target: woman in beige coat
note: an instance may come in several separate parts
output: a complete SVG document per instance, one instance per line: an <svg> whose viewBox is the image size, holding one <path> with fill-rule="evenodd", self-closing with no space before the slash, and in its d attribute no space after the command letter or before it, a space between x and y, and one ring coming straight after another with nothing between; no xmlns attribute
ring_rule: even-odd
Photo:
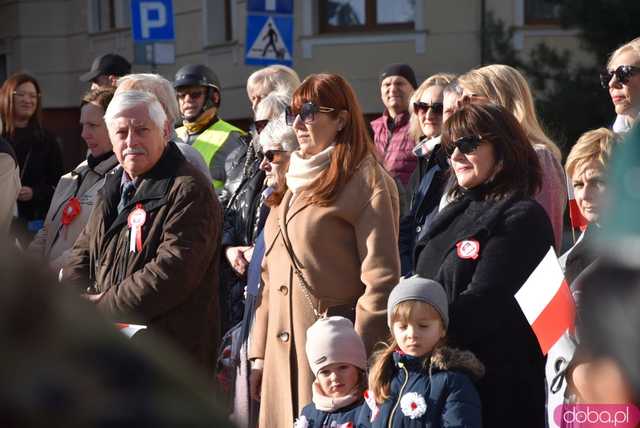
<svg viewBox="0 0 640 428"><path fill-rule="evenodd" d="M399 279L399 257L397 247L399 204L395 183L375 160L373 145L366 131L361 110L351 87L342 77L328 73L309 76L294 93L292 110L287 113L287 121L294 129L301 149L292 154L287 179L288 190L279 206L271 212L265 226L265 252L262 277L264 284L258 305L249 356L253 363L252 392L261 399L260 427L290 427L304 405L310 403L313 375L304 356L306 330L322 314L347 316L354 320L356 329L363 338L368 351L385 336L385 305L389 293Z"/></svg>
<svg viewBox="0 0 640 428"><path fill-rule="evenodd" d="M56 272L63 266L76 239L88 221L99 191L103 186L106 175L119 165L114 154L103 116L114 94L114 89L102 89L90 90L82 99L80 121L82 129L81 135L87 146L88 152L87 159L81 163L71 172L61 177L57 185L43 225L29 246L29 252L37 257L47 260L52 270Z"/></svg>

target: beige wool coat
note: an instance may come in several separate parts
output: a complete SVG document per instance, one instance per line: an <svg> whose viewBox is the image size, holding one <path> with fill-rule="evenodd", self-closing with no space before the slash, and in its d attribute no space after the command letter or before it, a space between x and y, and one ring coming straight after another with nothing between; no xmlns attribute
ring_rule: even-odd
<svg viewBox="0 0 640 428"><path fill-rule="evenodd" d="M329 315L334 315L331 308L355 306L355 328L364 340L368 354L376 342L385 339L388 334L386 323L386 306L388 295L399 279L400 269L397 239L399 224L399 202L397 189L393 180L372 157L364 160L330 206L322 207L310 203L302 197L295 198L291 204L293 194L288 190L279 206L271 211L265 226L265 254L262 267L262 287L251 337L250 359L264 359L261 395L260 427L290 427L303 407L311 401L311 386L314 378L307 361L305 352L306 332L315 320L313 309L292 269L281 231L285 227L305 279L312 290L311 301L322 312L329 307Z"/></svg>
<svg viewBox="0 0 640 428"><path fill-rule="evenodd" d="M75 241L82 231L88 221L99 191L103 185L107 174L119 165L114 154L101 162L92 169L86 160L81 163L71 172L62 176L56 187L50 206L45 219L43 228L36 234L28 249L29 253L37 257L47 259L53 271L58 272L65 262ZM71 197L77 197L80 204L80 212L68 226L63 226L62 221L64 208Z"/></svg>

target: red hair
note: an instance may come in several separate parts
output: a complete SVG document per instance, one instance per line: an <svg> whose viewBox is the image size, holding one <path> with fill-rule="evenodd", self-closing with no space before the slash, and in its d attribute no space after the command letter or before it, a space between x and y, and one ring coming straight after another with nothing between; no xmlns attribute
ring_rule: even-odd
<svg viewBox="0 0 640 428"><path fill-rule="evenodd" d="M315 103L319 106L335 108L334 112L327 113L336 118L342 110L348 113L345 125L337 134L335 140L335 149L331 155L330 163L326 170L304 191L306 197L313 203L323 206L329 205L352 176L361 162L369 155L374 157L375 149L367 131L362 111L352 88L343 77L335 74L312 74L306 78L293 94L292 103L293 111L299 111L304 103L310 101Z"/></svg>
<svg viewBox="0 0 640 428"><path fill-rule="evenodd" d="M0 89L0 116L4 124L4 128L2 132L3 136L13 137L15 133L15 129L13 93L17 90L18 86L28 82L32 83L35 87L39 95L41 94L41 89L36 79L31 75L24 73L15 73L6 80ZM37 105L35 113L29 120L29 124L41 128L41 100L39 96L37 101Z"/></svg>

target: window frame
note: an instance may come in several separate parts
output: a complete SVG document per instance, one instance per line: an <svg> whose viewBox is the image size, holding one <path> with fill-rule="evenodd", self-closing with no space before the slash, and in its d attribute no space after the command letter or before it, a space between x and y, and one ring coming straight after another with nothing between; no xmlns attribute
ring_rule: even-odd
<svg viewBox="0 0 640 428"><path fill-rule="evenodd" d="M561 25L561 22L559 18L534 18L530 17L529 9L526 4L535 1L541 2L545 0L523 0L524 4L524 26L552 26L556 27Z"/></svg>
<svg viewBox="0 0 640 428"><path fill-rule="evenodd" d="M413 30L415 26L415 18L412 22L381 24L377 23L377 0L364 0L365 12L365 21L364 25L354 26L335 26L329 25L326 19L327 9L327 0L318 0L318 30L319 34L332 34L359 33L383 31L392 31Z"/></svg>
<svg viewBox="0 0 640 428"><path fill-rule="evenodd" d="M87 0L87 8L88 34L105 33L123 30L131 28L130 10L131 6L130 0ZM103 1L105 4L104 8L108 15L103 19ZM103 20L105 25L103 27Z"/></svg>

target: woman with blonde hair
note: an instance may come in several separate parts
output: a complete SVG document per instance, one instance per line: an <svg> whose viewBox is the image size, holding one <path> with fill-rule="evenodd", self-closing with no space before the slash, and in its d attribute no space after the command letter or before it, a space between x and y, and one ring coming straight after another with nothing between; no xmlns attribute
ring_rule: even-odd
<svg viewBox="0 0 640 428"><path fill-rule="evenodd" d="M616 49L609 58L607 65L607 69L601 73L600 77L603 88L608 90L617 115L616 119L613 125L613 131L618 133L630 130L640 114L640 36Z"/></svg>
<svg viewBox="0 0 640 428"><path fill-rule="evenodd" d="M542 168L542 185L539 192L534 196L535 200L542 205L550 219L554 232L556 249L560 248L563 230L563 215L567 200L567 192L564 172L560 163L561 159L561 153L557 145L548 138L539 122L530 88L526 80L520 72L514 68L507 65L493 64L469 71L458 79L463 92L463 102L490 102L502 106L514 115L522 127L529 141L535 150Z"/></svg>
<svg viewBox="0 0 640 428"><path fill-rule="evenodd" d="M607 190L605 175L613 147L619 142L619 137L609 129L599 128L583 133L569 153L565 165L566 172L573 190L578 210L589 224L573 246L559 258L566 279L571 288L580 313L583 314L580 297L584 275L595 268L598 257L593 243L594 231L599 228L603 198ZM547 408L552 411L548 415L549 423L554 418L553 411L560 405L580 395L585 383L581 381L585 366L580 356L574 358L578 334L566 332L562 337L550 350L546 361L547 395Z"/></svg>
<svg viewBox="0 0 640 428"><path fill-rule="evenodd" d="M443 90L456 77L452 74L438 73L427 78L416 90L411 97L409 105L410 118L409 133L417 143L413 151L418 160L416 167L411 176L407 188L408 205L407 214L401 220L399 242L399 248L401 259L401 271L403 275L410 273L413 267L412 258L416 241L425 233L431 220L438 211L439 202L442 196L446 179L446 172L449 168L447 160L440 146L440 132L443 121Z"/></svg>

